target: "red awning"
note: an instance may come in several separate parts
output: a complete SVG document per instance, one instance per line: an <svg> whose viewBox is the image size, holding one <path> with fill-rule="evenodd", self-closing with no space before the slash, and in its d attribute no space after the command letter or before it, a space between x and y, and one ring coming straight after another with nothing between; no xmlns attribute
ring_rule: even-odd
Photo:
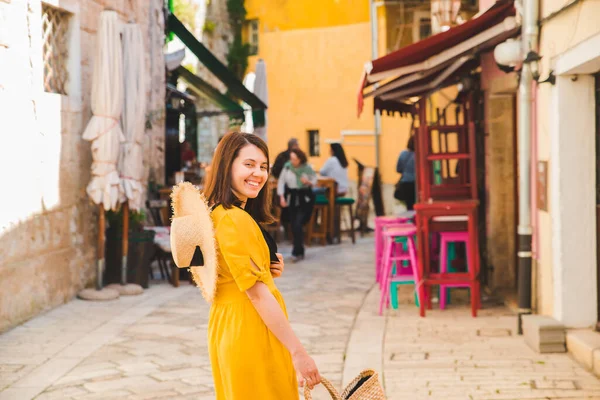
<svg viewBox="0 0 600 400"><path fill-rule="evenodd" d="M424 40L417 42L377 59L372 61L370 71L367 71L369 76L376 76L381 73L418 63L425 61L431 57L443 52L479 34L492 27L501 23L509 16L514 16L515 12L514 6L512 0L500 0L493 5L490 9L478 17L470 20L463 24L454 27L445 32L434 35ZM369 82L374 81L369 78Z"/></svg>
<svg viewBox="0 0 600 400"><path fill-rule="evenodd" d="M417 96L433 91L432 82L449 83L453 74L464 73L467 67L476 68L478 64L478 54L490 49L508 38L518 35L520 28L514 17L515 12L513 0L499 0L489 10L477 17L447 31L440 33L367 63L358 102L359 115L362 110L364 97L374 96L376 100L381 96L379 104L388 104L393 100L402 101L411 96ZM384 84L364 95L363 91L369 86L378 82ZM465 63L465 57L476 60Z"/></svg>

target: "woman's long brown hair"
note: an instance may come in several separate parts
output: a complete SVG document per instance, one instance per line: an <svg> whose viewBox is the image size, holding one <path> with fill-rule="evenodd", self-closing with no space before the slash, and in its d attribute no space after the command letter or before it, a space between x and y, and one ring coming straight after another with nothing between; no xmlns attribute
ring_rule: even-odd
<svg viewBox="0 0 600 400"><path fill-rule="evenodd" d="M254 145L262 151L267 159L268 166L270 164L268 148L265 142L257 136L253 134L236 132L232 132L225 135L220 141L215 151L211 166L210 172L206 178L204 189L204 193L210 205L221 204L224 208L229 209L235 206L241 206L242 201L235 196L232 189L232 168L233 162L238 156L241 149L249 144ZM268 180L255 199L249 198L246 203L245 210L258 222L267 224L273 222L274 218L271 213L271 191Z"/></svg>

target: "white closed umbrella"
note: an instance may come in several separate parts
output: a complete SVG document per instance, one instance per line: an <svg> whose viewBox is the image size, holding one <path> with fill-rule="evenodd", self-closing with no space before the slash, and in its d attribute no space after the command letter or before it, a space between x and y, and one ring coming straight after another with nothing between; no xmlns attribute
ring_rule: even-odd
<svg viewBox="0 0 600 400"><path fill-rule="evenodd" d="M123 72L120 36L121 24L115 11L102 11L100 18L100 23L97 35L97 47L93 67L91 101L92 117L83 134L83 139L91 141L93 162L91 168L92 178L87 188L87 192L94 203L103 205L104 210L116 210L123 190L117 170L120 143L125 140L119 121L121 115L123 103Z"/></svg>
<svg viewBox="0 0 600 400"><path fill-rule="evenodd" d="M121 201L127 201L129 208L136 211L140 210L143 205L143 188L142 181L143 169L142 148L145 129L146 95L146 76L144 72L144 51L141 31L138 24L128 24L124 26L123 39L124 98L122 120L126 142L122 143L119 167L124 191Z"/></svg>
<svg viewBox="0 0 600 400"><path fill-rule="evenodd" d="M264 104L268 106L268 94L267 83L266 66L264 60L259 59L256 66L255 73L254 89L254 93ZM254 127L254 133L260 137L267 143L267 120L266 109L265 112L265 122L264 126L260 127Z"/></svg>
<svg viewBox="0 0 600 400"><path fill-rule="evenodd" d="M244 109L244 122L241 127L241 131L245 133L253 133L254 129L252 115L252 108L247 103L243 102L242 105ZM254 92L255 74L254 72L249 72L245 77L243 81L244 86L251 92Z"/></svg>
<svg viewBox="0 0 600 400"><path fill-rule="evenodd" d="M122 113L122 123L125 136L125 141L121 144L119 164L119 169L123 190L121 194L120 201L124 203L122 208L123 220L122 247L121 285L109 285L123 295L133 295L140 294L144 291L139 285L127 283L128 258L129 210L139 211L143 204L143 187L142 183L143 167L142 143L145 130L146 90L146 76L144 72L144 51L141 30L138 24L131 23L124 26L123 31L123 77L124 97Z"/></svg>
<svg viewBox="0 0 600 400"><path fill-rule="evenodd" d="M92 201L100 206L98 245L97 291L102 290L102 276L104 268L104 260L105 210L116 210L123 190L117 169L120 145L124 138L119 121L121 115L123 103L123 77L122 54L120 37L121 27L118 15L115 11L108 10L101 13L99 27L97 34L97 45L93 67L91 101L92 117L83 134L83 139L91 141L92 155L93 160L91 170L92 178L87 188L87 192ZM118 298L118 292L113 290L105 289L105 294L114 292ZM88 293L81 292L80 297L86 298Z"/></svg>

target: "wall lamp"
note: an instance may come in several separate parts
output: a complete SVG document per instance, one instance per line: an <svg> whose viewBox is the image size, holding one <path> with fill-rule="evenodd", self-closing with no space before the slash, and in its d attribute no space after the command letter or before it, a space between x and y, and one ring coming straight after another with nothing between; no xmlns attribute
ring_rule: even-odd
<svg viewBox="0 0 600 400"><path fill-rule="evenodd" d="M552 69L545 80L540 81L540 61L542 58L537 52L533 51L528 52L523 60L521 41L511 38L497 45L494 50L494 58L499 69L506 73L509 73L518 70L522 64L527 64L530 69L532 77L538 84L547 83L555 84L556 78Z"/></svg>
<svg viewBox="0 0 600 400"><path fill-rule="evenodd" d="M545 80L541 81L540 80L539 63L542 58L539 54L533 51L529 51L526 57L523 61L523 64L529 65L533 80L535 80L538 84L547 83L554 85L556 81L556 78L554 74L553 70L550 70L548 76Z"/></svg>

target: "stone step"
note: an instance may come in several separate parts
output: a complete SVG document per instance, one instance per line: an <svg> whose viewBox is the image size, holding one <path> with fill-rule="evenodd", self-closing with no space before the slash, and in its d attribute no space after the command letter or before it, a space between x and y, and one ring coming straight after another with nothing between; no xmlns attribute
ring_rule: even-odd
<svg viewBox="0 0 600 400"><path fill-rule="evenodd" d="M565 343L566 339L565 334L565 328L562 324L550 317L539 315L527 315L523 317L523 331L525 342L534 350L540 353L562 352L566 351Z"/></svg>
<svg viewBox="0 0 600 400"><path fill-rule="evenodd" d="M579 329L575 330L568 330L566 337L566 342L568 351L573 357L577 361L596 375L600 377L600 333L592 331L591 329Z"/></svg>

